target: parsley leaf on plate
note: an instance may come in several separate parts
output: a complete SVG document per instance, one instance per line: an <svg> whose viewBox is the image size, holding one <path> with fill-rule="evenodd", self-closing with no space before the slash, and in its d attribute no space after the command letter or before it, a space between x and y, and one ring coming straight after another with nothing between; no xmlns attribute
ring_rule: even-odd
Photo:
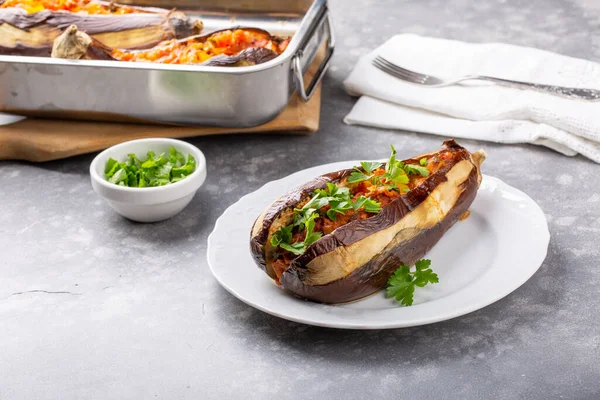
<svg viewBox="0 0 600 400"><path fill-rule="evenodd" d="M415 287L424 287L429 283L434 284L439 282L438 275L430 269L431 261L423 258L415 263L415 270L413 273L408 266L404 265L400 266L388 280L386 292L386 297L393 297L404 306L409 306L413 304L413 299Z"/></svg>
<svg viewBox="0 0 600 400"><path fill-rule="evenodd" d="M418 261L417 261L415 265L416 269L415 276L415 285L421 287L425 286L428 283L439 283L439 276L430 269L431 261L429 260L423 259Z"/></svg>

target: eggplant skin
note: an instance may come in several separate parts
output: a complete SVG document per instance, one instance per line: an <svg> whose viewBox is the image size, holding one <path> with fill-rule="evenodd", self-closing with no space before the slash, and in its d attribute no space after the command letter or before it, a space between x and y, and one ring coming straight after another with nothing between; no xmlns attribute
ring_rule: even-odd
<svg viewBox="0 0 600 400"><path fill-rule="evenodd" d="M140 49L149 48L165 40L183 38L199 34L204 27L200 20L190 18L180 11L167 11L163 13L144 13L117 15L89 15L58 11L45 10L29 15L25 10L17 8L0 9L0 54L5 55L39 56L48 57L54 41L62 32L71 25L76 25L78 29L87 33L107 46L128 49Z"/></svg>
<svg viewBox="0 0 600 400"><path fill-rule="evenodd" d="M324 236L307 248L305 253L295 258L279 280L282 288L301 298L323 303L333 304L354 301L370 295L384 288L389 278L400 265L412 265L428 253L450 227L464 215L474 200L481 181L480 167L485 158L483 150L472 154L452 140L448 140L439 152L450 152L453 156L442 168L431 175L418 187L388 204L381 212L365 220L353 221ZM271 246L267 241L270 235L289 220L286 215L295 204L311 195L315 189L325 187L326 182L335 182L350 174L352 170L343 170L322 176L285 195L270 206L257 219L251 232L250 247L255 261L270 277L275 278L273 271L269 271L266 254ZM406 161L419 160L421 156Z"/></svg>
<svg viewBox="0 0 600 400"><path fill-rule="evenodd" d="M278 57L278 54L270 49L258 47L253 47L246 49L235 55L230 56L226 55L219 55L211 58L198 65L215 66L229 66L233 67L242 66L256 65L264 63Z"/></svg>

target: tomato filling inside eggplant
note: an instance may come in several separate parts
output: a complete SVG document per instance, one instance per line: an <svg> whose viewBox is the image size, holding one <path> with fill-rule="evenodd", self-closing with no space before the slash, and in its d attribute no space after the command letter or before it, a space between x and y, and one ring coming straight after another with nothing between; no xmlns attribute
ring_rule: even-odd
<svg viewBox="0 0 600 400"><path fill-rule="evenodd" d="M122 5L114 5L111 3L100 2L92 0L5 0L0 2L0 8L19 8L24 10L31 14L45 10L56 11L67 11L76 13L95 14L127 14L145 12L135 8Z"/></svg>
<svg viewBox="0 0 600 400"><path fill-rule="evenodd" d="M392 146L392 155L385 165L377 162L364 162L349 175L336 184L329 183L325 189L318 190L309 198L296 205L293 216L293 222L280 228L271 234L269 242L275 249L267 259L276 275L278 280L294 258L302 254L315 241L352 221L366 219L378 214L382 208L420 185L432 174L438 171L452 156L450 152L437 153L420 159L403 162L395 159L396 153Z"/></svg>
<svg viewBox="0 0 600 400"><path fill-rule="evenodd" d="M236 29L223 31L210 36L204 41L198 41L193 38L180 40L175 39L162 42L149 50L127 51L115 49L111 52L111 56L117 60L137 62L150 62L176 64L201 63L217 55L236 55L242 51L251 48L263 48L271 50L278 55L282 54L288 46L290 38L273 36L263 31L248 29Z"/></svg>

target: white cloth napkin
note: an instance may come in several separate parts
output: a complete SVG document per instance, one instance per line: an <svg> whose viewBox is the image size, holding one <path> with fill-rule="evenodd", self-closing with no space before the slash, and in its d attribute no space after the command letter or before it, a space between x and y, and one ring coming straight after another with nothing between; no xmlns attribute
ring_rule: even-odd
<svg viewBox="0 0 600 400"><path fill-rule="evenodd" d="M537 91L508 88L480 81L470 82L443 88L429 88L405 82L381 71L371 64L371 60L378 54L392 62L408 69L445 78L474 74L486 75L517 80L572 87L600 89L600 64L531 48L496 43L472 44L451 40L423 37L411 34L402 34L393 37L374 51L362 57L344 83L347 93L361 97L343 121L348 124L357 124L392 129L400 129L460 138L468 138L503 143L530 143L545 146L569 156L579 153L600 164L600 102L567 99Z"/></svg>
<svg viewBox="0 0 600 400"><path fill-rule="evenodd" d="M2 113L0 111L0 126L2 125L6 125L14 123L19 121L25 119L25 117Z"/></svg>

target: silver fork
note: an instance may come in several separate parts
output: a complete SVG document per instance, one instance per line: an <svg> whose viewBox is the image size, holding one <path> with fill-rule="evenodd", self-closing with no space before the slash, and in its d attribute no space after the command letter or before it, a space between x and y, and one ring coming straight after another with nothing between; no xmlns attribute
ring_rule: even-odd
<svg viewBox="0 0 600 400"><path fill-rule="evenodd" d="M573 88L532 83L479 75L470 75L451 80L443 80L433 76L420 73L403 68L391 62L380 56L376 56L372 62L374 66L387 73L395 77L408 82L434 88L448 86L469 80L480 80L493 82L504 86L522 89L531 89L563 97L574 99L580 99L592 101L596 101L600 100L600 90L580 88Z"/></svg>

